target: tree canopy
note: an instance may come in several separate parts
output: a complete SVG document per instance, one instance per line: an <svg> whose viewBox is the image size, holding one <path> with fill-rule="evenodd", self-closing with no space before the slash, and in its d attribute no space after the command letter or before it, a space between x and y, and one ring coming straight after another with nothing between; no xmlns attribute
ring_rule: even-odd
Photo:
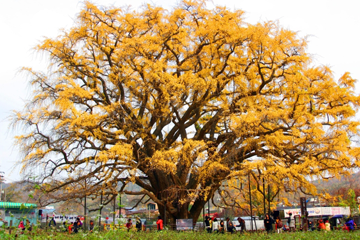
<svg viewBox="0 0 360 240"><path fill-rule="evenodd" d="M39 178L50 193L60 189L63 197L78 189L73 184L87 181L86 188L72 195L77 197L89 194L103 194L109 196L109 201L120 191L130 194L144 195L156 202L162 215L167 212L167 218L198 218L205 202L220 188L224 181L236 179L242 181L249 173L276 185L278 190L297 189L312 190L309 177L331 177L346 173L358 165L359 148L352 142L358 135L359 122L354 119L360 98L354 91L355 81L347 72L337 81L327 66L315 66L306 50L307 40L299 37L296 32L282 28L277 22L270 21L254 25L244 22L242 10L230 10L225 7L206 8L206 2L184 0L171 10L145 5L138 12L126 8L102 7L86 2L73 27L56 38L43 40L35 49L49 57L49 71L45 73L27 69L35 93L23 111L13 113L13 123L24 127L24 134L16 138L24 157L21 164L30 175L35 166L43 165L44 171ZM124 188L131 180L143 189L136 192Z"/></svg>

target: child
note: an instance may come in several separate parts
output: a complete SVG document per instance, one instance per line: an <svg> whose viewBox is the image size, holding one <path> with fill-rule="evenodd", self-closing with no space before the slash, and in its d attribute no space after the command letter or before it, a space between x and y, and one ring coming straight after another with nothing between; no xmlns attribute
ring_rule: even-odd
<svg viewBox="0 0 360 240"><path fill-rule="evenodd" d="M94 221L92 220L90 220L90 224L89 228L90 232L93 232L94 226Z"/></svg>

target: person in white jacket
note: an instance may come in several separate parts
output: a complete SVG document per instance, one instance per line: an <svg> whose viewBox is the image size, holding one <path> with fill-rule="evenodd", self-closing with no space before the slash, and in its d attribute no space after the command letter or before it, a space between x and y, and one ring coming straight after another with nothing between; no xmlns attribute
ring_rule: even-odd
<svg viewBox="0 0 360 240"><path fill-rule="evenodd" d="M292 218L292 213L289 213L288 223L289 229L289 231L295 231L295 220L296 219Z"/></svg>
<svg viewBox="0 0 360 240"><path fill-rule="evenodd" d="M217 219L215 217L212 223L212 232L218 233L219 231L219 223Z"/></svg>

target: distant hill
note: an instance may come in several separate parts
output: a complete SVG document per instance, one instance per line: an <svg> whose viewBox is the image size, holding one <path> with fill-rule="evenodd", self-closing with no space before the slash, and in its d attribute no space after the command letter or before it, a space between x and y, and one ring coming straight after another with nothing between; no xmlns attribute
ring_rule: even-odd
<svg viewBox="0 0 360 240"><path fill-rule="evenodd" d="M322 190L328 193L333 196L338 195L343 195L347 193L347 192L350 188L354 190L358 197L359 195L360 197L360 172L358 172L348 176L342 176L340 179L334 178L327 180L321 180L316 183L315 184L319 190Z"/></svg>

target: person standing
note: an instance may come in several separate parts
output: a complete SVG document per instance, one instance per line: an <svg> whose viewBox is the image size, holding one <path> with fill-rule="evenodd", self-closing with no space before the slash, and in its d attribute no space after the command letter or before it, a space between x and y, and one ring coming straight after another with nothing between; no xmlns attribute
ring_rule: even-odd
<svg viewBox="0 0 360 240"><path fill-rule="evenodd" d="M246 231L245 219L244 221L241 217L237 217L239 218L237 219L239 223L240 224L235 227L240 227L240 231L242 234L245 230Z"/></svg>
<svg viewBox="0 0 360 240"><path fill-rule="evenodd" d="M18 226L19 229L24 230L25 230L25 227L23 221L20 221L19 225Z"/></svg>
<svg viewBox="0 0 360 240"><path fill-rule="evenodd" d="M326 230L326 227L322 219L318 220L318 230Z"/></svg>
<svg viewBox="0 0 360 240"><path fill-rule="evenodd" d="M231 222L229 217L227 217L226 220L226 228L227 232L231 232L229 231L233 229L228 227L230 227L230 222Z"/></svg>
<svg viewBox="0 0 360 240"><path fill-rule="evenodd" d="M354 220L350 217L349 217L345 224L347 228L348 231L353 231L355 229L354 226Z"/></svg>
<svg viewBox="0 0 360 240"><path fill-rule="evenodd" d="M56 223L54 218L53 216L49 223L49 227L51 227L52 223L56 228Z"/></svg>
<svg viewBox="0 0 360 240"><path fill-rule="evenodd" d="M73 232L74 233L78 233L78 229L79 227L77 222L75 221L72 228Z"/></svg>
<svg viewBox="0 0 360 240"><path fill-rule="evenodd" d="M76 223L78 226L78 228L81 228L83 224L79 217L76 219Z"/></svg>
<svg viewBox="0 0 360 240"><path fill-rule="evenodd" d="M212 231L216 233L220 232L219 231L219 223L216 218L214 218L212 226Z"/></svg>
<svg viewBox="0 0 360 240"><path fill-rule="evenodd" d="M222 219L220 222L219 232L223 234L224 234L225 230L224 226L224 222Z"/></svg>
<svg viewBox="0 0 360 240"><path fill-rule="evenodd" d="M205 219L205 228L208 233L211 233L210 220L209 216L206 216Z"/></svg>
<svg viewBox="0 0 360 240"><path fill-rule="evenodd" d="M325 224L326 231L331 231L331 226L328 219L327 221L326 219Z"/></svg>
<svg viewBox="0 0 360 240"><path fill-rule="evenodd" d="M270 218L269 214L266 214L264 221L264 225L267 232L268 233L270 233L273 229L272 225L273 223L272 219Z"/></svg>
<svg viewBox="0 0 360 240"><path fill-rule="evenodd" d="M74 233L78 233L78 230L82 227L82 223L80 219L81 218L76 218L76 220L73 227L73 231Z"/></svg>
<svg viewBox="0 0 360 240"><path fill-rule="evenodd" d="M142 229L142 223L140 218L138 217L136 217L136 228L139 233Z"/></svg>
<svg viewBox="0 0 360 240"><path fill-rule="evenodd" d="M158 231L162 231L163 229L163 221L161 217L162 216L158 216L158 219L156 223L157 225L157 229Z"/></svg>
<svg viewBox="0 0 360 240"><path fill-rule="evenodd" d="M293 217L292 219L292 214L290 211L288 221L289 231L292 232L290 231L295 231L295 221Z"/></svg>
<svg viewBox="0 0 360 240"><path fill-rule="evenodd" d="M131 231L130 230L132 227L132 221L129 217L128 221L125 226L126 226L127 230L127 231Z"/></svg>
<svg viewBox="0 0 360 240"><path fill-rule="evenodd" d="M283 226L282 221L279 217L276 219L276 221L275 225L276 231L277 233L281 233L282 231Z"/></svg>
<svg viewBox="0 0 360 240"><path fill-rule="evenodd" d="M74 223L72 221L71 223L68 227L69 234L71 234L73 231L74 227Z"/></svg>

